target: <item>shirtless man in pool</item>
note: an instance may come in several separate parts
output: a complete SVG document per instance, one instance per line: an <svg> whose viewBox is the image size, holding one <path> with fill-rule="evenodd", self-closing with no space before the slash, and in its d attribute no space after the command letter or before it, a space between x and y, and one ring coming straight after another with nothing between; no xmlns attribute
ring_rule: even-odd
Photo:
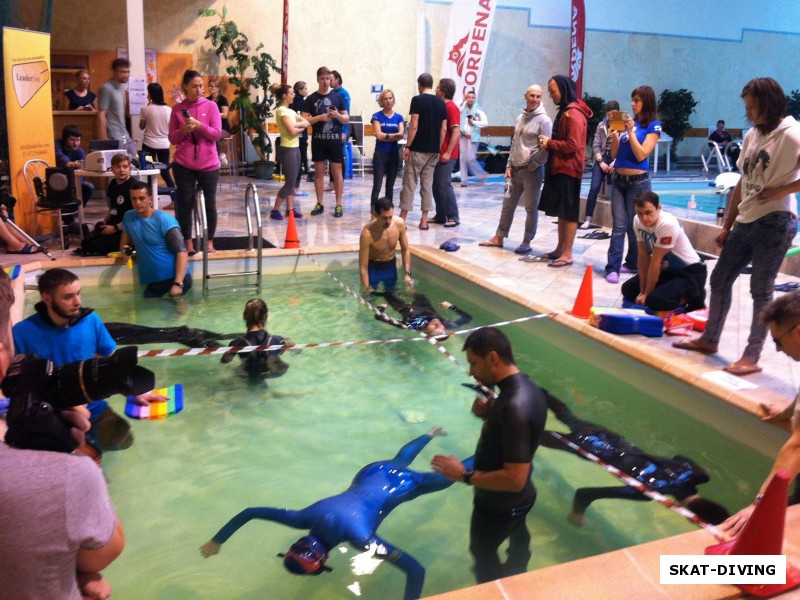
<svg viewBox="0 0 800 600"><path fill-rule="evenodd" d="M382 197L375 202L376 217L363 227L360 238L359 265L361 284L365 294L373 293L381 282L386 290L392 290L397 283L396 248L399 241L402 256L406 286L413 286L411 275L411 257L404 220L394 216L392 200Z"/></svg>

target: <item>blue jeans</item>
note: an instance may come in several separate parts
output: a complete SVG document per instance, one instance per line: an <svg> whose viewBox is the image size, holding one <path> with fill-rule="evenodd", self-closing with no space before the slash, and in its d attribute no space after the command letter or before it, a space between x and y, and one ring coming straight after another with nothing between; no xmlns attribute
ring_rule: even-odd
<svg viewBox="0 0 800 600"><path fill-rule="evenodd" d="M592 175L590 187L587 197L587 201L585 213L586 218L590 219L593 215L597 200L603 181L607 174L603 172L600 166L601 162L609 164L613 161L612 157L604 153L602 161L595 161L592 170Z"/></svg>
<svg viewBox="0 0 800 600"><path fill-rule="evenodd" d="M613 223L608 253L608 261L605 269L606 273L614 272L619 273L621 268L626 236L628 241L628 250L625 256L625 265L632 270L636 270L638 261L638 247L633 225L633 220L635 213L633 203L635 198L639 193L651 190L651 182L648 176L638 181L630 182L623 176L615 176L611 196L612 219Z"/></svg>
<svg viewBox="0 0 800 600"><path fill-rule="evenodd" d="M456 162L454 158L445 163L438 162L435 167L433 181L433 196L436 209L436 216L439 220L444 219L456 221L460 220L458 207L454 190L452 186L452 175L454 166Z"/></svg>
<svg viewBox="0 0 800 600"><path fill-rule="evenodd" d="M384 176L386 177L385 197L391 200L393 199L393 188L396 178L399 166L399 154L397 149L389 152L381 151L375 151L373 158L373 184L371 196L371 203L373 206L380 196L381 187Z"/></svg>
<svg viewBox="0 0 800 600"><path fill-rule="evenodd" d="M750 290L753 301L753 314L750 334L742 358L747 358L754 362L759 360L767 332L767 325L761 322L760 313L772 299L775 278L786 253L797 231L797 218L789 212L773 212L751 223L736 223L726 241L710 279L711 292L708 319L705 330L700 339L710 344L718 345L732 299L732 287L742 270L752 259L752 273L750 283Z"/></svg>

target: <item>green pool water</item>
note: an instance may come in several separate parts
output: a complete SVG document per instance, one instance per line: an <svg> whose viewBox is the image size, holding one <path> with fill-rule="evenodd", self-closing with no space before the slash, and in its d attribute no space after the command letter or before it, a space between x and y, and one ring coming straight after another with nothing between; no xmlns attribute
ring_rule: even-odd
<svg viewBox="0 0 800 600"><path fill-rule="evenodd" d="M363 464L392 457L403 444L440 423L449 434L433 440L412 466L425 471L435 452L467 457L474 451L481 424L469 413L473 394L459 384L468 381L459 335L444 343L461 364L455 366L426 342L308 349L284 356L291 367L285 376L254 387L237 374L236 362L222 366L216 356L141 359L143 364L156 372L158 385L185 384L186 410L160 422L131 422L137 439L130 450L105 454L104 471L128 540L124 554L105 571L119 599L325 599L358 597L348 586L358 585L361 599L402 598L405 575L387 562L370 575L353 575L348 562L357 552L347 545L333 550L328 564L335 570L318 577L296 577L286 572L277 556L304 532L254 520L232 537L219 555L204 560L197 549L231 517L249 505L300 508L345 489ZM685 454L705 466L713 478L703 492L735 509L750 501L769 468L774 448L752 449L764 443L777 444L769 429L755 423L745 436L743 417L697 392L543 318L507 328L520 368L564 400L583 418L609 426L651 452L664 455ZM568 525L566 518L575 487L618 484L598 467L566 453L542 448L536 455L534 477L540 497L527 520L533 537L530 570L693 530L695 526L655 503L600 501L589 509L583 529ZM426 567L425 596L473 584L467 545L472 490L458 483L443 492L424 496L397 508L380 527L379 534L413 556ZM270 305L269 330L300 343L415 337L374 320L372 314L321 272L267 276L263 295ZM137 291L84 287L84 304L95 308L105 321L190 325L223 332L244 330L240 315L249 294L189 298L187 314L178 314L169 301L144 302ZM435 302L446 299L471 312L477 325L525 315L524 309L462 283L434 268L420 266L418 286ZM424 413L425 423L407 423L400 416L407 408ZM358 286L355 268L336 272L351 286ZM122 413L121 398L111 402ZM552 417L548 424L563 430Z"/></svg>

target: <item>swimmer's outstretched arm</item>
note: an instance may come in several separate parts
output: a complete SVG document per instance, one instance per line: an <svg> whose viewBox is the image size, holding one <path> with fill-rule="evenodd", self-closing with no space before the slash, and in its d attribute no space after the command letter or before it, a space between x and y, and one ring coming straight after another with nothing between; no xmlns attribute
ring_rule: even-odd
<svg viewBox="0 0 800 600"><path fill-rule="evenodd" d="M397 548L391 544L375 536L373 541L377 544L378 550L376 553L376 557L385 559L393 563L406 573L406 584L404 592L403 600L415 600L421 597L425 574L425 569L419 562L410 555Z"/></svg>
<svg viewBox="0 0 800 600"><path fill-rule="evenodd" d="M422 450L434 437L446 435L442 427L437 425L427 433L409 442L402 447L392 461L403 467L409 466Z"/></svg>
<svg viewBox="0 0 800 600"><path fill-rule="evenodd" d="M297 511L267 507L253 507L244 510L234 517L213 536L211 540L202 545L200 550L204 557L208 557L218 553L221 546L239 529L253 519L258 519L270 521L296 528L306 528L306 522L302 511Z"/></svg>

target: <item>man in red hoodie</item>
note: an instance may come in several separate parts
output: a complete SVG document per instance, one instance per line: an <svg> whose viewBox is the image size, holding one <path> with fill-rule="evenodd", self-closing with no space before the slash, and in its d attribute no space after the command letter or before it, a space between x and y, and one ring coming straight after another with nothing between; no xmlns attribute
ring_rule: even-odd
<svg viewBox="0 0 800 600"><path fill-rule="evenodd" d="M587 131L587 119L594 115L592 110L576 96L575 85L569 78L563 75L556 75L548 81L549 96L559 108L553 127L553 137L540 136L539 145L550 152L540 206L547 216L558 216L558 242L555 250L542 256L551 260L549 267L558 268L570 266L574 262L572 250L579 220L580 198L580 185L584 168Z"/></svg>

